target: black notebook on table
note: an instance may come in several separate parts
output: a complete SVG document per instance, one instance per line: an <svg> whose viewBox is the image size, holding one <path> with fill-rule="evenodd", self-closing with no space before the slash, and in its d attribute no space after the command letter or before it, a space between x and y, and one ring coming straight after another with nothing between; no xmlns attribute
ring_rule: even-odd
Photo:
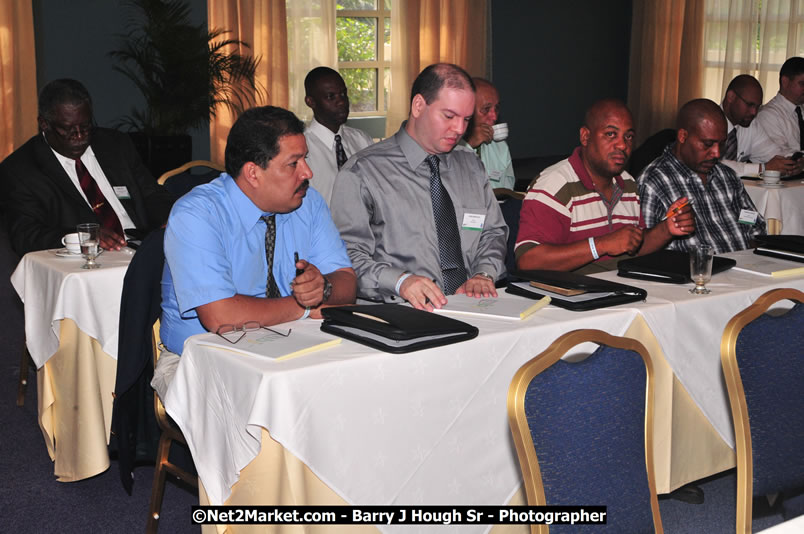
<svg viewBox="0 0 804 534"><path fill-rule="evenodd" d="M758 244L754 254L776 257L804 263L804 236L798 235L766 235L755 238Z"/></svg>
<svg viewBox="0 0 804 534"><path fill-rule="evenodd" d="M569 272L545 270L517 271L511 275L515 280L509 283L506 292L530 298L539 299L545 296L551 296L551 304L560 307L573 311L586 311L642 300L647 297L647 292L643 289L627 285Z"/></svg>
<svg viewBox="0 0 804 534"><path fill-rule="evenodd" d="M441 315L398 304L377 304L369 305L331 307L322 309L323 322L320 328L322 331L391 353L403 353L450 344L474 338L478 335L478 329L472 325Z"/></svg>
<svg viewBox="0 0 804 534"><path fill-rule="evenodd" d="M651 281L677 284L693 282L690 276L690 262L688 252L669 250L661 250L650 254L626 259L618 262L618 276ZM735 259L714 256L712 270L713 275L729 269L736 265Z"/></svg>

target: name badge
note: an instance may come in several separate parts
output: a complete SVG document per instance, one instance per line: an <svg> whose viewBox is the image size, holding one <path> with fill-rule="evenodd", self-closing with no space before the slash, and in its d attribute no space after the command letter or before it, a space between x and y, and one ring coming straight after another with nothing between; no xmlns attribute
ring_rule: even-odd
<svg viewBox="0 0 804 534"><path fill-rule="evenodd" d="M758 216L757 212L750 210L746 209L742 209L740 213L738 221L740 224L751 225L755 224Z"/></svg>
<svg viewBox="0 0 804 534"><path fill-rule="evenodd" d="M118 199L131 199L130 195L126 186L114 186L113 189L115 194Z"/></svg>
<svg viewBox="0 0 804 534"><path fill-rule="evenodd" d="M463 217L462 229L478 231L482 230L484 224L485 218L485 214L477 214L465 213Z"/></svg>

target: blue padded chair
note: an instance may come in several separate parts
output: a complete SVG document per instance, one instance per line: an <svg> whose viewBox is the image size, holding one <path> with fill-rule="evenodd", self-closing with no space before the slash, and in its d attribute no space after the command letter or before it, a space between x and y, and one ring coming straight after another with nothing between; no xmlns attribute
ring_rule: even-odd
<svg viewBox="0 0 804 534"><path fill-rule="evenodd" d="M205 183L207 183L216 178L226 169L223 166L217 163L205 160L193 160L175 169L163 173L158 179L158 183L163 186L177 197L182 196L196 186Z"/></svg>
<svg viewBox="0 0 804 534"><path fill-rule="evenodd" d="M500 203L500 208L505 222L508 227L509 231L506 251L505 264L509 277L516 269L516 260L514 252L514 248L518 232L520 211L525 194L508 189L502 188L495 188L494 191L495 196Z"/></svg>
<svg viewBox="0 0 804 534"><path fill-rule="evenodd" d="M653 399L653 372L647 350L636 340L612 336L598 330L576 330L561 336L542 353L523 365L513 378L508 395L509 422L523 475L528 505L607 505L607 525L552 525L549 532L615 532L620 533L663 532L656 492L652 455ZM559 359L572 348L584 342L592 342L601 346L586 359L573 363ZM531 525L531 533L548 533L547 525Z"/></svg>
<svg viewBox="0 0 804 534"><path fill-rule="evenodd" d="M792 289L776 289L763 294L750 306L732 318L725 328L721 343L721 359L730 401L737 449L737 505L736 532L750 534L752 525L752 497L800 489L804 483L804 366L804 292ZM782 315L773 316L765 313L770 307L781 300L792 300L798 304Z"/></svg>

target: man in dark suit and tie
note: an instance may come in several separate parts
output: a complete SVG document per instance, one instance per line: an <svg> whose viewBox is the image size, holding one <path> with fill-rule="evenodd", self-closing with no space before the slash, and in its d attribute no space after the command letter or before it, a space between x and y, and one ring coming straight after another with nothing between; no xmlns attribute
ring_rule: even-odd
<svg viewBox="0 0 804 534"><path fill-rule="evenodd" d="M80 81L61 79L48 83L40 93L38 121L40 132L0 163L0 187L4 192L0 200L12 246L20 256L30 251L59 247L64 234L75 232L78 223L98 222L101 226L101 246L106 249L118 249L126 244L126 234L140 236L165 224L174 200L173 195L157 184L142 162L127 134L95 126L90 95Z"/></svg>

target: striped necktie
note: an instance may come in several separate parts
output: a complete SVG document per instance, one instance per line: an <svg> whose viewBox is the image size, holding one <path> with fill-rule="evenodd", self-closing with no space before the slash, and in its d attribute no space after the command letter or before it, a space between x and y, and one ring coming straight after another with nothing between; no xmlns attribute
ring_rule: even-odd
<svg viewBox="0 0 804 534"><path fill-rule="evenodd" d="M75 164L76 170L80 185L92 209L96 216L101 227L123 237L124 233L121 223L117 215L101 191L97 183L91 175L86 167L80 159L76 159Z"/></svg>
<svg viewBox="0 0 804 534"><path fill-rule="evenodd" d="M280 298L281 296L279 289L273 274L274 253L275 249L276 227L275 215L260 217L266 224L265 244L267 265L268 269L267 276L266 296L269 298Z"/></svg>
<svg viewBox="0 0 804 534"><path fill-rule="evenodd" d="M723 160L734 161L736 160L738 151L737 140L737 126L734 126L727 136L725 144L724 151L722 157Z"/></svg>
<svg viewBox="0 0 804 534"><path fill-rule="evenodd" d="M426 159L427 163L430 168L430 190L438 241L440 263L444 284L443 291L445 295L452 295L467 279L467 275L461 252L461 243L454 208L448 193L441 182L438 157L434 155L428 155Z"/></svg>

